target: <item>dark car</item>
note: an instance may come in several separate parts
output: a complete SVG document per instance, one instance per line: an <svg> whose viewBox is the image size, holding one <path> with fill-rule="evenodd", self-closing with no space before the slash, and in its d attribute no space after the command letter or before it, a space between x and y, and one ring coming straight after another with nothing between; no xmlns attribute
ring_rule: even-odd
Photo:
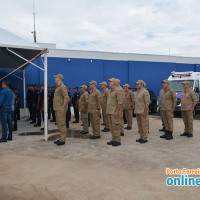
<svg viewBox="0 0 200 200"><path fill-rule="evenodd" d="M157 101L155 93L150 89L148 88L146 88L148 91L150 95L150 99L149 110L150 113L156 113L157 111ZM137 92L137 88L130 88L131 91L133 91L134 95L135 98Z"/></svg>

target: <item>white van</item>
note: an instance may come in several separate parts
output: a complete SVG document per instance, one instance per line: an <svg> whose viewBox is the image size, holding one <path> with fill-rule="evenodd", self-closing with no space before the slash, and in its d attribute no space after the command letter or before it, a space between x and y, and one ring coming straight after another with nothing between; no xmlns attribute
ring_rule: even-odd
<svg viewBox="0 0 200 200"><path fill-rule="evenodd" d="M194 90L197 96L198 100L198 102L194 110L194 116L198 110L199 112L200 110L199 94L200 82L200 72L195 72L191 71L185 72L177 72L173 71L169 77L168 79L170 82L170 88L171 88L176 92L177 96L177 104L175 109L175 113L181 112L181 99L180 101L181 95L181 91L183 91L183 87L182 83L187 80L188 81L190 82L190 88Z"/></svg>

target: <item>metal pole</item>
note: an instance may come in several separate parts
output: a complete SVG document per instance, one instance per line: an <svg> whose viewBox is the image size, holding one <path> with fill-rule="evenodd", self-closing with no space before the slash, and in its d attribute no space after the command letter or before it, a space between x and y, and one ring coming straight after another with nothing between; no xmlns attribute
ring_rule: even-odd
<svg viewBox="0 0 200 200"><path fill-rule="evenodd" d="M47 93L48 95L47 90L47 52L45 52L44 57L44 129L45 141L49 140L48 139L48 100Z"/></svg>
<svg viewBox="0 0 200 200"><path fill-rule="evenodd" d="M26 84L25 73L25 69L24 67L23 74L23 87L24 101L24 117L26 117Z"/></svg>

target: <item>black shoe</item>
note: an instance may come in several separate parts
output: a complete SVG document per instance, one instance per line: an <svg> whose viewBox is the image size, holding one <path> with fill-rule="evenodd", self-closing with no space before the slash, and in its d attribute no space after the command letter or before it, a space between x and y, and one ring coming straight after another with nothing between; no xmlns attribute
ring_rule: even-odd
<svg viewBox="0 0 200 200"><path fill-rule="evenodd" d="M7 138L7 141L12 141L12 138Z"/></svg>
<svg viewBox="0 0 200 200"><path fill-rule="evenodd" d="M4 140L0 139L0 143L4 143L8 141L6 140Z"/></svg>
<svg viewBox="0 0 200 200"><path fill-rule="evenodd" d="M50 120L50 122L56 122L56 120L52 120L54 119Z"/></svg>
<svg viewBox="0 0 200 200"><path fill-rule="evenodd" d="M100 124L103 125L104 125L104 123Z"/></svg>
<svg viewBox="0 0 200 200"><path fill-rule="evenodd" d="M120 146L121 144L121 142L115 142L117 141L113 142L112 146Z"/></svg>
<svg viewBox="0 0 200 200"><path fill-rule="evenodd" d="M38 124L38 123L33 126L35 127L40 127L41 125L42 124Z"/></svg>
<svg viewBox="0 0 200 200"><path fill-rule="evenodd" d="M124 124L127 124L127 121L124 121Z"/></svg>
<svg viewBox="0 0 200 200"><path fill-rule="evenodd" d="M31 122L29 123L31 124L35 124L37 122L33 121Z"/></svg>
<svg viewBox="0 0 200 200"><path fill-rule="evenodd" d="M111 130L107 128L104 128L104 129L100 131L105 132L109 132Z"/></svg>
<svg viewBox="0 0 200 200"><path fill-rule="evenodd" d="M111 145L116 141L109 141L111 142L107 142L107 145Z"/></svg>
<svg viewBox="0 0 200 200"><path fill-rule="evenodd" d="M124 136L124 133L120 133L121 136Z"/></svg>
<svg viewBox="0 0 200 200"><path fill-rule="evenodd" d="M142 141L142 139L140 138L135 141L138 142Z"/></svg>
<svg viewBox="0 0 200 200"><path fill-rule="evenodd" d="M56 140L55 142L54 140L54 144L56 144L60 142L60 140Z"/></svg>
<svg viewBox="0 0 200 200"><path fill-rule="evenodd" d="M193 137L193 134L189 134L188 133L187 138Z"/></svg>
<svg viewBox="0 0 200 200"><path fill-rule="evenodd" d="M73 121L73 123L80 123L77 121Z"/></svg>
<svg viewBox="0 0 200 200"><path fill-rule="evenodd" d="M129 126L128 125L126 129L129 130L131 130L133 128Z"/></svg>
<svg viewBox="0 0 200 200"><path fill-rule="evenodd" d="M90 139L100 139L100 136L90 136Z"/></svg>
<svg viewBox="0 0 200 200"><path fill-rule="evenodd" d="M83 126L83 124L80 125Z"/></svg>
<svg viewBox="0 0 200 200"><path fill-rule="evenodd" d="M142 143L147 143L149 141L147 140L143 140L143 139L139 142Z"/></svg>
<svg viewBox="0 0 200 200"><path fill-rule="evenodd" d="M165 130L164 126L161 130L160 128L159 131L165 131Z"/></svg>
<svg viewBox="0 0 200 200"><path fill-rule="evenodd" d="M41 128L40 131L44 131L44 128Z"/></svg>
<svg viewBox="0 0 200 200"><path fill-rule="evenodd" d="M88 134L90 132L81 131L80 134Z"/></svg>
<svg viewBox="0 0 200 200"><path fill-rule="evenodd" d="M187 136L189 134L184 132L183 134L180 134L180 136Z"/></svg>
<svg viewBox="0 0 200 200"><path fill-rule="evenodd" d="M57 123L54 124L57 125Z"/></svg>
<svg viewBox="0 0 200 200"><path fill-rule="evenodd" d="M172 132L170 131L168 131L168 133L165 139L168 140L172 140L173 138Z"/></svg>
<svg viewBox="0 0 200 200"><path fill-rule="evenodd" d="M165 134L159 137L162 138L166 138L168 134L168 131L165 131Z"/></svg>
<svg viewBox="0 0 200 200"><path fill-rule="evenodd" d="M13 129L13 132L17 131L17 129Z"/></svg>
<svg viewBox="0 0 200 200"><path fill-rule="evenodd" d="M56 145L61 146L61 145L65 145L65 142L62 142L60 141L56 143Z"/></svg>

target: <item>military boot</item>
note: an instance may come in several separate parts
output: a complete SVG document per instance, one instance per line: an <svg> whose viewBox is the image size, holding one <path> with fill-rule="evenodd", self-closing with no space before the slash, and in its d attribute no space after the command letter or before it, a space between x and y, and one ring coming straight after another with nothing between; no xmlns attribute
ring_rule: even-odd
<svg viewBox="0 0 200 200"><path fill-rule="evenodd" d="M166 138L164 139L169 140L173 139L173 135L171 134L174 132L168 131L168 134Z"/></svg>
<svg viewBox="0 0 200 200"><path fill-rule="evenodd" d="M168 134L169 131L167 130L163 131L165 132L165 134L159 137L162 138L166 138Z"/></svg>

